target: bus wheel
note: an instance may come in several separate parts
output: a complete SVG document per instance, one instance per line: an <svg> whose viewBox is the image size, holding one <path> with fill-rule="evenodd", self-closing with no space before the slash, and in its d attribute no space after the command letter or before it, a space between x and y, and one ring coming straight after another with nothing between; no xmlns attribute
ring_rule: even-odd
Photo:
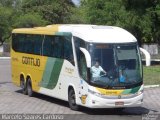
<svg viewBox="0 0 160 120"><path fill-rule="evenodd" d="M28 78L27 85L27 91L29 96L32 97L34 93L32 90L32 87L31 80L32 79Z"/></svg>
<svg viewBox="0 0 160 120"><path fill-rule="evenodd" d="M78 110L79 108L79 107L76 103L76 98L75 93L73 89L70 89L68 95L68 99L70 108L73 110Z"/></svg>
<svg viewBox="0 0 160 120"><path fill-rule="evenodd" d="M27 95L27 91L25 82L23 77L22 76L20 82L20 86L22 89L22 93L25 95Z"/></svg>

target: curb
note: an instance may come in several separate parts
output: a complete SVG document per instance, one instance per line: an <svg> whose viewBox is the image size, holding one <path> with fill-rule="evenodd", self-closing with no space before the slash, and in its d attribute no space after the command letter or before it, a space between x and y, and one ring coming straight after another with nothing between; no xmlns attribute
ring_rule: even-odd
<svg viewBox="0 0 160 120"><path fill-rule="evenodd" d="M144 86L144 88L153 88L160 87L160 85L148 85Z"/></svg>
<svg viewBox="0 0 160 120"><path fill-rule="evenodd" d="M10 60L12 58L10 57L0 57L0 60Z"/></svg>

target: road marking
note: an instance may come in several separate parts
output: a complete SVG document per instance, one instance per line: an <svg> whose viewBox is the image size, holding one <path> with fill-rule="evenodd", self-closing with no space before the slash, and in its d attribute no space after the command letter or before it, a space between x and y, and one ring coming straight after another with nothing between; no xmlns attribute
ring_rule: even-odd
<svg viewBox="0 0 160 120"><path fill-rule="evenodd" d="M0 60L10 60L12 58L10 57L0 57Z"/></svg>
<svg viewBox="0 0 160 120"><path fill-rule="evenodd" d="M152 88L159 87L160 85L148 85L144 86L144 88Z"/></svg>

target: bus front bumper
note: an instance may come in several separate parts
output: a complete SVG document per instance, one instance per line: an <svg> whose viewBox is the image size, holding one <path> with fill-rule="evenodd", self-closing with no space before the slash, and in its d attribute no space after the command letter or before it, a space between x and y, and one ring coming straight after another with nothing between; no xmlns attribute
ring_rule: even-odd
<svg viewBox="0 0 160 120"><path fill-rule="evenodd" d="M136 96L132 98L122 99L108 99L99 97L92 94L90 94L88 95L89 99L88 98L87 103L88 104L84 105L90 108L117 108L132 107L138 107L142 105L143 101L143 93L140 93L142 94Z"/></svg>

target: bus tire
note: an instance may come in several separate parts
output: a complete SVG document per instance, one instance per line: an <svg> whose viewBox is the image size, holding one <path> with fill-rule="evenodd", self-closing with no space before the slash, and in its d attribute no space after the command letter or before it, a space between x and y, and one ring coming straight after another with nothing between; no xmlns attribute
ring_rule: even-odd
<svg viewBox="0 0 160 120"><path fill-rule="evenodd" d="M22 89L22 93L25 95L27 95L27 91L25 81L23 76L21 76L20 79L20 86Z"/></svg>
<svg viewBox="0 0 160 120"><path fill-rule="evenodd" d="M70 89L68 94L68 98L69 106L72 110L77 110L75 111L79 110L79 107L76 103L76 98L75 93L73 89Z"/></svg>
<svg viewBox="0 0 160 120"><path fill-rule="evenodd" d="M28 96L32 97L34 94L33 89L32 91L32 86L31 79L29 77L27 83L27 88Z"/></svg>

